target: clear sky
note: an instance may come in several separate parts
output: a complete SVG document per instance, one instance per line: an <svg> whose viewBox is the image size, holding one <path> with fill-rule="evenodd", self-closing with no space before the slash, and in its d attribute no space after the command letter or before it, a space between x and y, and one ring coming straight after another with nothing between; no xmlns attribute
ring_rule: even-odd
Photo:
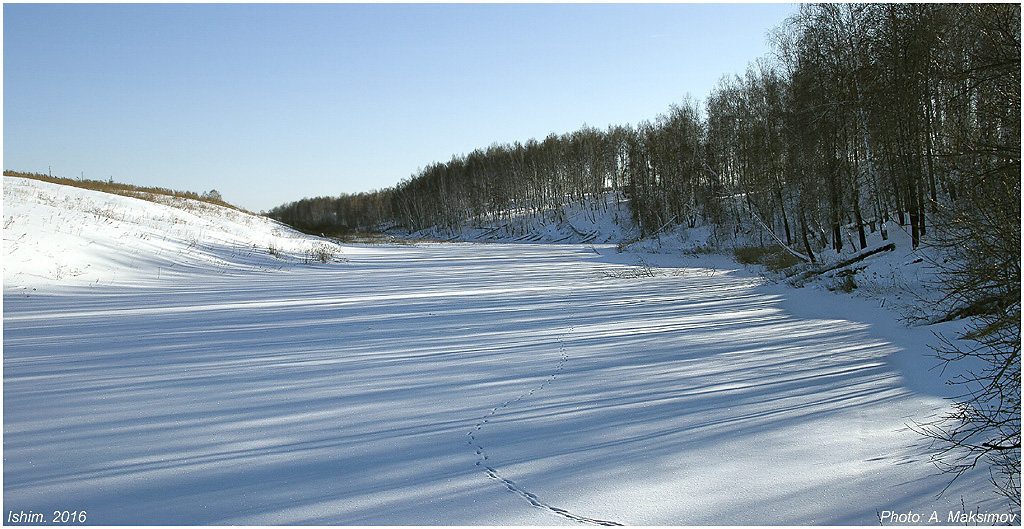
<svg viewBox="0 0 1024 529"><path fill-rule="evenodd" d="M217 188L228 201L258 212L300 198L391 187L427 164L497 142L523 141L576 130L585 123L600 128L652 119L689 94L701 102L723 75L742 73L749 62L769 52L766 33L798 9L792 4L489 4L106 4L5 4L3 8L3 168L103 179L197 191Z"/></svg>

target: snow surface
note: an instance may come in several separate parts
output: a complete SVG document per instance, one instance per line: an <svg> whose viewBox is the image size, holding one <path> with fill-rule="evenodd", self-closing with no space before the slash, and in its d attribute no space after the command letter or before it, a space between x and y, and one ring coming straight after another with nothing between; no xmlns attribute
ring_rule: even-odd
<svg viewBox="0 0 1024 529"><path fill-rule="evenodd" d="M881 510L941 514L965 509L1006 512L982 469L964 476L940 496L949 479L930 465L928 444L905 425L944 413L950 389L942 384L926 345L942 327L908 328L874 300L773 283L721 256L618 253L609 245L491 244L335 245L328 264L305 258L322 240L306 238L273 223L212 209L197 215L165 205L4 177L4 511L86 510L95 524L492 524L547 525L612 522L630 525L779 524L878 524ZM272 244L286 252L279 259L261 250Z"/></svg>
<svg viewBox="0 0 1024 529"><path fill-rule="evenodd" d="M165 203L159 203L28 179L4 176L4 285L22 288L47 287L53 285L107 285L136 286L141 282L166 276L178 278L196 273L265 271L310 261L319 262L321 254L331 260L340 259L341 248L332 242L306 236L271 219L191 199L158 196Z"/></svg>

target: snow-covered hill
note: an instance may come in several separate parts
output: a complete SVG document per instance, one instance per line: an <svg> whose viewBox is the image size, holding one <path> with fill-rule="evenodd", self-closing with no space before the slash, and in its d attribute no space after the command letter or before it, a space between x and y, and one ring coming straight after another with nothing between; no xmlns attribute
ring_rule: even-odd
<svg viewBox="0 0 1024 529"><path fill-rule="evenodd" d="M297 263L336 262L343 258L343 249L332 242L311 238L273 220L229 208L184 198L158 196L162 203L28 179L3 176L4 288L34 288L59 285L138 284L143 281L184 273L207 272L236 273L279 268Z"/></svg>
<svg viewBox="0 0 1024 529"><path fill-rule="evenodd" d="M720 256L618 253L613 245L439 244L335 247L334 262L303 264L322 241L231 211L192 211L73 189L5 179L4 330L4 510L16 513L86 512L87 523L106 525L283 524L728 525L874 524L910 514L946 523L953 512L1009 513L1006 501L993 494L984 468L968 473L952 486L931 464L929 443L906 426L947 412L949 392L928 354L931 335L954 327L907 328L874 300L840 299L823 290L774 284Z"/></svg>
<svg viewBox="0 0 1024 529"><path fill-rule="evenodd" d="M538 211L531 209L503 211L480 218L469 219L459 229L448 229L437 227L421 230L411 234L396 232L396 236L442 240L452 240L472 242L555 243L615 243L636 238L639 232L633 221L626 201L620 194L608 193L581 202L571 201L562 207Z"/></svg>

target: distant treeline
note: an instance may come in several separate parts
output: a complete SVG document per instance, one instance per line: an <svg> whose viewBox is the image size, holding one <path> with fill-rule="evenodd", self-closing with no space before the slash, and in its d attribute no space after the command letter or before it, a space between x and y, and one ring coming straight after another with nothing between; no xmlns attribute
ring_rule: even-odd
<svg viewBox="0 0 1024 529"><path fill-rule="evenodd" d="M111 179L107 181L58 177L41 173L4 170L3 175L8 176L26 178L109 193L151 200L157 195L192 199L236 209L241 209L224 201L220 193L216 190L207 191L201 194L190 191L179 191L165 188L138 186L115 182Z"/></svg>
<svg viewBox="0 0 1024 529"><path fill-rule="evenodd" d="M701 106L694 100L683 101L652 122L578 131L520 143L495 145L428 166L391 189L359 194L305 199L272 209L270 216L300 228L376 229L395 226L413 231L429 227L455 228L485 218L550 209L610 190L622 191L642 232L649 233L668 224L747 222L812 257L819 248L843 249L842 226L850 226L863 248L865 230L877 229L881 220L894 220L912 232L914 244L943 214L1002 207L1019 212L1020 140L1020 6L1013 4L807 4L772 35L775 53L752 64L743 75L725 77Z"/></svg>

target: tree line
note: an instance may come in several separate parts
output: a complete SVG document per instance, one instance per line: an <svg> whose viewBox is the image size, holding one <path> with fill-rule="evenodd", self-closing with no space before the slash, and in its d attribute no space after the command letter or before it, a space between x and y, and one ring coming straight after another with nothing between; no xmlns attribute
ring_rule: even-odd
<svg viewBox="0 0 1024 529"><path fill-rule="evenodd" d="M916 246L943 209L965 205L971 198L960 196L985 177L1018 176L1020 160L1019 5L826 5L806 5L773 35L775 53L750 65L745 73L723 78L702 106L690 98L649 122L598 129L590 127L540 140L493 145L431 164L392 188L368 193L305 199L272 209L269 216L307 230L404 228L413 231L435 226L454 230L479 221L535 214L610 191L622 192L643 235L673 223L724 225L736 221L747 223L796 249L809 261L822 249L842 250L846 243L865 247L865 230L878 230L886 220L908 227ZM855 235L855 241L844 237L844 227Z"/></svg>
<svg viewBox="0 0 1024 529"><path fill-rule="evenodd" d="M443 228L452 230L482 222L504 221L514 231L515 219L527 219L610 192L625 198L634 221L644 235L678 224L749 229L813 264L824 252L867 247L867 234L879 230L886 240L886 222L906 228L915 248L924 241L944 248L953 259L941 269L948 313L975 316L968 336L982 346L968 351L952 344L943 352L948 360L964 355L982 357L988 367L961 380L966 391L952 426L924 428L944 446L944 461L957 473L988 457L999 470L992 480L1020 504L1020 324L1021 28L1019 4L807 4L772 33L773 53L750 64L744 73L724 77L702 103L687 98L652 121L596 129L591 127L524 143L496 144L428 166L390 189L375 192L300 200L271 210L270 216L309 231Z"/></svg>

